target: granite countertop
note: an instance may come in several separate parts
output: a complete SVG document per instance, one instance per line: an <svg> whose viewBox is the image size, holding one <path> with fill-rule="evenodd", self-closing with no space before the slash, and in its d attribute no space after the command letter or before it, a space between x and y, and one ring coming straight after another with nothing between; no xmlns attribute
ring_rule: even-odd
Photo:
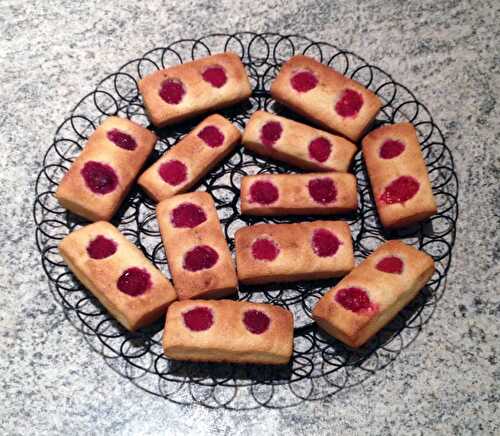
<svg viewBox="0 0 500 436"><path fill-rule="evenodd" d="M0 244L2 248L0 328L0 434L26 434L371 434L375 435L408 434L500 434L500 343L498 328L500 317L500 241L499 237L500 117L500 4L497 0L395 2L387 0L353 1L265 0L257 2L217 1L150 1L146 2L43 0L0 0L0 23L1 95L4 107L0 119L3 152L0 158ZM77 100L94 87L99 78L149 49L185 37L237 30L270 31L301 34L347 48L386 70L416 93L442 129L454 156L460 184L460 212L455 249L446 291L433 316L418 337L393 363L357 386L326 399L280 410L259 409L245 412L212 410L199 406L180 406L145 393L113 371L66 319L51 293L35 246L32 213L35 179L56 129Z"/></svg>

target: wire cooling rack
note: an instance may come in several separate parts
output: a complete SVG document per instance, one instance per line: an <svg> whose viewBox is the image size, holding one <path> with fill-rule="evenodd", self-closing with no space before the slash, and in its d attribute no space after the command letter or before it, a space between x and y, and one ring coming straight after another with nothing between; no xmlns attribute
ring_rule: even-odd
<svg viewBox="0 0 500 436"><path fill-rule="evenodd" d="M232 409L245 409L261 407L282 408L326 397L360 383L395 360L401 352L413 342L430 318L444 292L456 232L458 184L451 153L440 130L427 109L409 89L393 80L390 75L351 52L297 35L259 34L246 32L234 34L213 34L197 39L179 40L167 46L156 48L129 62L99 82L95 89L80 100L56 131L54 141L45 154L42 168L37 179L34 212L37 244L52 293L63 308L68 319L113 369L142 389L174 402ZM438 214L425 222L403 231L385 233L379 222L360 153L355 158L353 169L358 181L359 208L355 213L340 218L349 221L358 262L385 240L399 238L430 254L436 260L436 272L427 286L397 317L363 348L354 351L323 333L312 320L311 312L316 302L338 279L265 286L241 286L238 299L276 304L290 309L295 316L294 351L290 364L284 367L176 362L164 357L161 345L163 319L141 331L130 333L123 329L73 276L58 253L57 244L66 234L86 223L59 206L54 196L57 186L90 135L106 116L116 115L128 118L155 131L160 138L149 165L198 123L199 119L158 130L148 122L137 84L141 78L158 69L228 50L239 53L247 69L253 90L248 102L219 112L242 129L253 112L260 109L307 122L274 102L269 93L270 85L283 61L296 54L307 54L349 76L371 89L383 100L384 105L375 124L411 121L417 129L438 206ZM210 192L214 198L230 248L234 250L233 235L238 228L258 222L292 222L314 218L281 217L277 218L246 217L239 214L239 190L241 177L248 174L297 172L295 168L256 156L240 147L201 181L197 189ZM130 193L113 222L161 270L170 277L155 215L155 204L136 186Z"/></svg>

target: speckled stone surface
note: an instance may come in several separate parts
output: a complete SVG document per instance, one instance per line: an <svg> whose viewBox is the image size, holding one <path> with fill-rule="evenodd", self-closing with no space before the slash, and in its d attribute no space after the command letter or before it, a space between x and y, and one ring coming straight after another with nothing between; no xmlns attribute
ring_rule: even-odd
<svg viewBox="0 0 500 436"><path fill-rule="evenodd" d="M124 1L0 0L0 24L1 96L0 131L3 151L0 155L0 239L2 258L0 266L0 433L5 435L26 434L104 434L108 435L167 434L352 434L393 435L464 434L500 434L500 341L499 337L500 299L499 179L500 175L500 3L496 1L417 1L400 3L386 0L353 1L269 0L254 2L223 1L168 1L128 2ZM238 30L271 31L302 34L348 48L389 72L408 87L428 106L453 152L461 185L458 233L447 289L432 319L414 343L389 366L362 384L325 400L287 409L234 412L171 404L138 389L109 368L101 357L89 348L82 335L71 326L50 293L34 244L34 226L31 214L35 178L55 130L74 103L94 86L98 78L151 48L184 37L200 36L210 32Z"/></svg>

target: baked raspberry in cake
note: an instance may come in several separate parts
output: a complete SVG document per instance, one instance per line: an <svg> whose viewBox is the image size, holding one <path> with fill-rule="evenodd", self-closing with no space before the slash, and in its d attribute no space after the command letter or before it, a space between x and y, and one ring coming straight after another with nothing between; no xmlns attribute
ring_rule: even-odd
<svg viewBox="0 0 500 436"><path fill-rule="evenodd" d="M145 108L149 118L155 126L166 126L211 111L227 107L248 99L251 93L251 89L248 77L244 67L238 55L230 52L225 52L157 71L143 78L139 83L139 90L143 97Z"/></svg>
<svg viewBox="0 0 500 436"><path fill-rule="evenodd" d="M357 149L356 145L346 139L276 115L262 111L257 111L252 116L246 126L243 134L242 143L248 149L262 155L286 162L301 168L320 171L332 171L347 172Z"/></svg>
<svg viewBox="0 0 500 436"><path fill-rule="evenodd" d="M316 221L290 224L259 224L239 229L235 235L236 258L238 279L243 284L257 284L303 280L312 280L343 276L349 272L354 266L354 257L350 230L347 222L337 221Z"/></svg>
<svg viewBox="0 0 500 436"><path fill-rule="evenodd" d="M363 139L363 154L380 220L385 228L399 228L423 221L437 212L436 202L434 198L427 170L415 129L411 123L398 123L400 124L385 125L373 131Z"/></svg>
<svg viewBox="0 0 500 436"><path fill-rule="evenodd" d="M233 151L241 136L240 131L221 115L214 114L206 118L176 144L164 153L162 157L143 173L138 180L139 185L147 192L149 196L157 202L177 194L188 191L204 176L223 159Z"/></svg>
<svg viewBox="0 0 500 436"><path fill-rule="evenodd" d="M100 125L90 137L82 151L72 164L59 185L55 195L61 205L73 213L91 221L110 220L116 212L133 183L138 173L149 155L152 151L156 142L155 134L143 127L129 120L117 117L109 117Z"/></svg>
<svg viewBox="0 0 500 436"><path fill-rule="evenodd" d="M168 310L164 329L163 344L165 355L171 359L195 361L264 364L285 364L289 362L293 349L293 314L284 308L268 304L226 300L187 300L177 302L171 305Z"/></svg>
<svg viewBox="0 0 500 436"><path fill-rule="evenodd" d="M132 331L149 324L153 322L164 314L168 305L177 298L175 290L167 279L143 254L140 250L120 233L117 228L109 223L101 221L88 225L67 235L59 245L59 252L70 269L81 282L125 328Z"/></svg>
<svg viewBox="0 0 500 436"><path fill-rule="evenodd" d="M364 344L389 322L411 301L430 279L434 271L434 260L427 254L401 242L393 240L385 243L376 250L355 268L334 287L322 297L313 310L313 317L319 325L328 333L351 347L358 347Z"/></svg>
<svg viewBox="0 0 500 436"><path fill-rule="evenodd" d="M174 196L159 203L157 207L157 216L171 274L180 300L196 298L215 298L229 296L235 293L237 288L237 279L235 270L227 243L221 228L214 202L210 194L202 191Z"/></svg>
<svg viewBox="0 0 500 436"><path fill-rule="evenodd" d="M284 63L271 87L271 96L282 104L309 119L316 124L330 131L338 132L353 141L357 141L372 123L380 110L383 102L372 92L359 83L341 74L335 70L307 56L297 54Z"/></svg>
<svg viewBox="0 0 500 436"><path fill-rule="evenodd" d="M256 215L316 215L348 213L357 209L356 178L350 173L331 173L285 174L274 174L243 177L241 183L241 214Z"/></svg>

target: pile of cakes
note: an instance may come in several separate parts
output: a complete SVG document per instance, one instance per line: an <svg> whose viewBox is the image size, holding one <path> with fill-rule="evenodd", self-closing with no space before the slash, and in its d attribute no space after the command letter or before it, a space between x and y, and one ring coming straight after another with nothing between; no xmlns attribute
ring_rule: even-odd
<svg viewBox="0 0 500 436"><path fill-rule="evenodd" d="M72 272L125 328L132 331L152 323L166 313L163 341L165 354L171 359L266 364L287 364L293 352L293 314L278 306L230 300L238 292L238 284L261 284L344 277L318 301L312 317L323 330L353 348L363 345L417 295L435 271L432 257L399 241L386 242L356 267L350 230L346 221L320 220L290 224L259 224L239 229L235 235L236 262L235 266L210 193L188 191L241 143L251 152L310 171L286 175L263 174L241 178L241 214L264 216L291 215L321 216L348 213L357 210L357 185L355 175L348 173L360 141L380 221L386 229L399 228L419 222L436 213L436 204L415 129L410 123L385 125L364 136L382 107L378 97L360 84L307 56L294 56L284 63L271 88L271 97L317 126L313 127L263 111L254 112L242 134L231 122L213 111L245 101L252 94L249 80L240 58L232 53L223 53L158 71L144 78L139 84L147 115L155 127L167 126L204 113L212 113L164 154L151 167L141 171L157 140L155 133L126 119L110 116L95 131L59 185L55 196L63 207L93 223L72 232L59 245L60 252ZM149 197L158 203L156 212L173 284L109 222L136 180Z"/></svg>

